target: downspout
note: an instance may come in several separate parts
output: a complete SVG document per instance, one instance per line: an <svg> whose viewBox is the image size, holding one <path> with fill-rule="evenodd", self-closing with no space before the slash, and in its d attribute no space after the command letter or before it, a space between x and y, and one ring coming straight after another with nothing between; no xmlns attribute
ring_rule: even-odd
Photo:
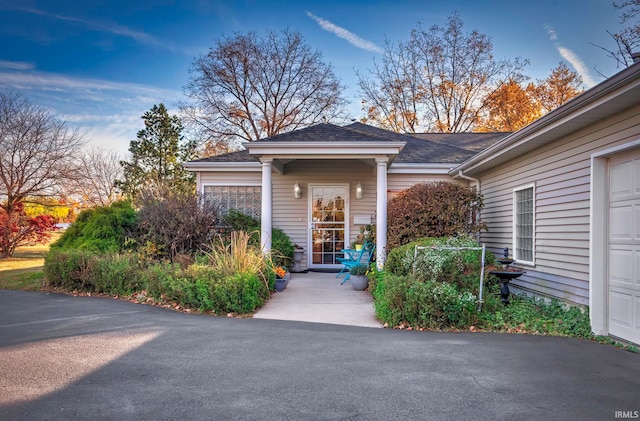
<svg viewBox="0 0 640 421"><path fill-rule="evenodd" d="M469 176L465 175L462 170L459 170L457 175L454 175L453 179L459 177L476 183L476 187L478 194L481 194L481 184L480 180ZM477 236L477 240L479 244L480 241L480 232L478 231ZM477 218L478 222L480 219L480 211L478 211Z"/></svg>
<svg viewBox="0 0 640 421"><path fill-rule="evenodd" d="M475 182L477 186L477 189L478 193L481 193L481 184L480 180L466 175L464 175L462 170L459 170L457 175L454 176L454 178L458 177L471 181Z"/></svg>
<svg viewBox="0 0 640 421"><path fill-rule="evenodd" d="M482 253L481 257L482 265L480 277L480 284L478 300L479 305L478 309L479 313L482 309L483 299L484 269L486 254L486 245L482 243ZM469 176L465 175L462 170L459 170L457 176L454 176L454 178L459 177L476 183L477 189L478 194L481 194L481 184L480 180ZM480 232L478 230L477 237L478 244L480 244ZM480 211L478 211L477 218L478 222L480 219Z"/></svg>

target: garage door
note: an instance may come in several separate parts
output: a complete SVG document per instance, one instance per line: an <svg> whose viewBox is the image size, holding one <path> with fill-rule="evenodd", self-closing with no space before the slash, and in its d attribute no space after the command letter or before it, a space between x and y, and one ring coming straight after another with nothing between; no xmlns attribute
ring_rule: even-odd
<svg viewBox="0 0 640 421"><path fill-rule="evenodd" d="M609 169L609 220L608 269L609 275L608 300L609 334L640 344L640 150L611 158Z"/></svg>

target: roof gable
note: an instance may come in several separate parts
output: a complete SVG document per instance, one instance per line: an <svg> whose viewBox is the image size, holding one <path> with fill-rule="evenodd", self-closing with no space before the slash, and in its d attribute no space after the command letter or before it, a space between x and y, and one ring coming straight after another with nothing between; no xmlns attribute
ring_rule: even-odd
<svg viewBox="0 0 640 421"><path fill-rule="evenodd" d="M305 128L284 133L252 142L254 143L277 142L369 142L374 141L397 140L404 141L404 139L395 139L385 138L360 131L348 130L349 126L343 127L328 123L320 123Z"/></svg>
<svg viewBox="0 0 640 421"><path fill-rule="evenodd" d="M291 148L302 148L305 144L309 144L309 148L317 147L321 144L351 144L358 149L360 145L364 154L370 152L373 144L382 146L403 143L404 145L394 158L394 162L405 164L458 164L472 157L479 150L505 137L507 133L467 133L445 134L426 133L418 134L402 134L356 122L346 126L339 126L328 123L321 123L315 125L251 142L244 143L246 147L251 149L252 145L263 149L269 145L277 146L281 150L286 150L285 145L291 145ZM191 162L198 163L216 162L235 163L257 162L260 160L246 149L221 155L199 159ZM313 149L307 149L312 155Z"/></svg>

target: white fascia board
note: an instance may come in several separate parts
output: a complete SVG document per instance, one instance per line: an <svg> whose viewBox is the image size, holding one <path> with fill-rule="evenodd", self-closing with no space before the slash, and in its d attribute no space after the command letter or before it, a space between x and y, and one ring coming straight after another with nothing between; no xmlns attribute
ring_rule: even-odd
<svg viewBox="0 0 640 421"><path fill-rule="evenodd" d="M199 171L203 172L208 171L241 172L239 171L257 172L261 172L261 164L258 162L228 162L218 161L216 162L191 162L184 164L186 169L193 172Z"/></svg>
<svg viewBox="0 0 640 421"><path fill-rule="evenodd" d="M449 174L450 170L456 165L454 164L432 163L393 163L386 172L390 174L421 174L442 175Z"/></svg>
<svg viewBox="0 0 640 421"><path fill-rule="evenodd" d="M384 155L397 155L404 146L405 142L390 141L380 142L375 141L369 142L281 142L266 142L262 143L252 142L246 142L243 145L251 155L271 156L279 158L297 158L304 157L311 158L315 156L330 157L339 157L356 156L360 158L372 157Z"/></svg>

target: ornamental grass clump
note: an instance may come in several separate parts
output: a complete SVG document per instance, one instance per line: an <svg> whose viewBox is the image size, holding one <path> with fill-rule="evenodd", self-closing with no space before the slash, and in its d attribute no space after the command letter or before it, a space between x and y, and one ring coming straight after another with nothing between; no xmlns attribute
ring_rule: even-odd
<svg viewBox="0 0 640 421"><path fill-rule="evenodd" d="M206 252L209 265L220 274L223 278L233 277L236 279L244 279L245 276L256 277L264 282L267 292L271 287L271 281L274 265L270 258L263 253L261 249L251 244L251 238L253 233L248 233L244 231L234 231L230 233L227 242L222 236L218 236L217 240L210 246L210 251Z"/></svg>
<svg viewBox="0 0 640 421"><path fill-rule="evenodd" d="M256 274L263 273L266 266L265 258L262 252L259 248L250 245L250 234L244 231L233 231L229 236L229 241L225 241L220 235L211 245L206 255L208 256L208 263L221 274L224 276L230 276L236 274Z"/></svg>

